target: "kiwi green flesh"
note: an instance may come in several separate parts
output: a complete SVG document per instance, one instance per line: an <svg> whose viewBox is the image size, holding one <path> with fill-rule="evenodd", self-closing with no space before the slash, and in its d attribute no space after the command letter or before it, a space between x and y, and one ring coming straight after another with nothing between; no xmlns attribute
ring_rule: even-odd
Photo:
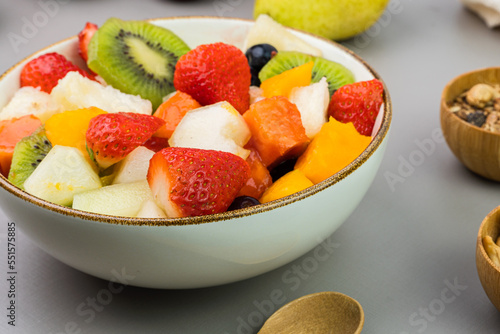
<svg viewBox="0 0 500 334"><path fill-rule="evenodd" d="M340 64L321 57L316 57L302 53L293 51L281 51L276 54L261 70L259 73L259 78L262 82L285 71L312 61L314 61L314 65L312 71L312 78L311 82L315 83L320 81L324 77L326 77L329 87L330 97L334 91L344 85L353 83L355 80L354 76L350 70Z"/></svg>
<svg viewBox="0 0 500 334"><path fill-rule="evenodd" d="M347 84L351 84L355 82L355 78L351 71L342 65L338 63L328 60L324 58L319 57L315 59L314 65L312 71L312 82L316 83L320 81L325 76L329 85L329 90L330 96L339 88Z"/></svg>
<svg viewBox="0 0 500 334"><path fill-rule="evenodd" d="M89 68L103 78L107 83L125 93L140 96L151 101L155 110L162 102L162 98L175 90L173 84L174 73L176 64L179 58L190 50L187 44L170 30L142 21L125 21L115 18L110 18L102 25L94 35L88 47L88 64Z"/></svg>
<svg viewBox="0 0 500 334"><path fill-rule="evenodd" d="M45 157L52 147L52 145L46 136L43 125L31 135L22 139L16 145L13 154L11 166L8 177L9 181L18 187L24 190L24 181L32 174L35 169Z"/></svg>
<svg viewBox="0 0 500 334"><path fill-rule="evenodd" d="M259 71L259 78L261 82L263 82L268 79L285 71L309 62L314 61L314 57L310 55L298 52L292 51L281 51L271 58L271 60Z"/></svg>

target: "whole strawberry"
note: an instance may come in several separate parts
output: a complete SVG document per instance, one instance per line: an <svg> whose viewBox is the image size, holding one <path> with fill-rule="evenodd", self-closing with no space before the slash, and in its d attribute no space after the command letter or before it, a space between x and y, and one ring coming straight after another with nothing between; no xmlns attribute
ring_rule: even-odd
<svg viewBox="0 0 500 334"><path fill-rule="evenodd" d="M51 53L44 54L28 62L22 69L20 77L20 83L21 87L25 86L40 87L42 91L50 93L57 84L59 80L63 78L68 72L75 71L88 78L92 78L89 74L72 63L64 55L53 52Z"/></svg>
<svg viewBox="0 0 500 334"><path fill-rule="evenodd" d="M86 135L86 145L90 155L102 169L104 169L118 162L124 158L132 151L146 142L164 123L162 119L152 116L143 114L119 112L120 113L110 113L98 115L90 120Z"/></svg>
<svg viewBox="0 0 500 334"><path fill-rule="evenodd" d="M218 213L226 211L250 176L250 169L246 161L239 157L227 152L190 148L170 147L157 152L150 161L147 179L154 196L157 202L171 218L197 216Z"/></svg>
<svg viewBox="0 0 500 334"><path fill-rule="evenodd" d="M190 95L202 105L208 105L223 101L231 103L233 107L243 114L248 109L250 100L249 89L251 81L251 77L250 68L246 57L241 50L234 46L219 42L217 43L201 45L190 51L181 57L177 62L174 74L174 87L178 90L186 93Z"/></svg>
<svg viewBox="0 0 500 334"><path fill-rule="evenodd" d="M352 122L359 133L366 136L370 136L374 127L375 121L383 101L383 85L379 80L374 79L369 81L363 81L345 85L340 88L333 94L330 102L328 111L330 116L341 122L345 123Z"/></svg>

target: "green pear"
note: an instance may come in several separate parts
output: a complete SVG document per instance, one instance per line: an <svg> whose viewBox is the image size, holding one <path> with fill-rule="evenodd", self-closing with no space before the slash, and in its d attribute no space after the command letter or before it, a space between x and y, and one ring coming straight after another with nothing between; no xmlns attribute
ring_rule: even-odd
<svg viewBox="0 0 500 334"><path fill-rule="evenodd" d="M256 18L261 14L266 14L270 16L275 20L283 25L299 29L337 41L347 39L363 32L369 28L377 21L384 11L389 1L390 0L310 0L306 1L302 0L255 0L254 17Z"/></svg>

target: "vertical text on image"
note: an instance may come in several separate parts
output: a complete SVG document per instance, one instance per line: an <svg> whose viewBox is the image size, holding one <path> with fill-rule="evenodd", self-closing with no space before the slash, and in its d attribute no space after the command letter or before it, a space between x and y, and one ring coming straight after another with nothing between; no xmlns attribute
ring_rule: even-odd
<svg viewBox="0 0 500 334"><path fill-rule="evenodd" d="M8 323L11 327L16 325L16 300L17 288L16 284L17 278L16 255L16 227L15 222L8 222L7 227L7 271L6 273L8 285L7 297L8 303L7 308L6 306Z"/></svg>

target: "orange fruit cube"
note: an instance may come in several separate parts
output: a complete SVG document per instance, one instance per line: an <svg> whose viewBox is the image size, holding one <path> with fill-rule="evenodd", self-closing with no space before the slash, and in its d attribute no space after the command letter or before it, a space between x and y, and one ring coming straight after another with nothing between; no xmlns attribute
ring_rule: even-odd
<svg viewBox="0 0 500 334"><path fill-rule="evenodd" d="M309 139L302 124L300 113L295 104L291 103L287 98L280 96L267 98L251 105L250 108L243 116L251 132L253 145L259 154L265 166L271 169L281 162L287 159L296 157L303 153L309 143Z"/></svg>
<svg viewBox="0 0 500 334"><path fill-rule="evenodd" d="M30 135L38 128L42 125L42 122L36 117L32 115L27 115L17 118L8 119L0 121L0 171L6 178L8 175L15 146L21 139Z"/></svg>
<svg viewBox="0 0 500 334"><path fill-rule="evenodd" d="M165 120L165 124L157 130L157 131L154 135L155 137L170 138L175 129L181 120L188 111L201 107L201 105L193 98L189 94L179 91L176 92L176 93L158 107L153 116L155 116Z"/></svg>
<svg viewBox="0 0 500 334"><path fill-rule="evenodd" d="M294 168L300 170L315 184L320 182L340 171L348 165L360 155L371 142L371 137L359 134L352 123L342 123L330 117L329 122L325 123L318 134L314 138L304 153L299 158L296 163Z"/></svg>
<svg viewBox="0 0 500 334"><path fill-rule="evenodd" d="M288 196L305 189L313 185L313 183L306 177L302 171L297 169L289 172L277 180L266 190L262 196L259 201L262 203L266 203L274 200Z"/></svg>
<svg viewBox="0 0 500 334"><path fill-rule="evenodd" d="M288 97L293 88L307 86L311 83L312 73L314 62L312 61L285 71L268 79L261 83L262 94L264 97L283 96Z"/></svg>

